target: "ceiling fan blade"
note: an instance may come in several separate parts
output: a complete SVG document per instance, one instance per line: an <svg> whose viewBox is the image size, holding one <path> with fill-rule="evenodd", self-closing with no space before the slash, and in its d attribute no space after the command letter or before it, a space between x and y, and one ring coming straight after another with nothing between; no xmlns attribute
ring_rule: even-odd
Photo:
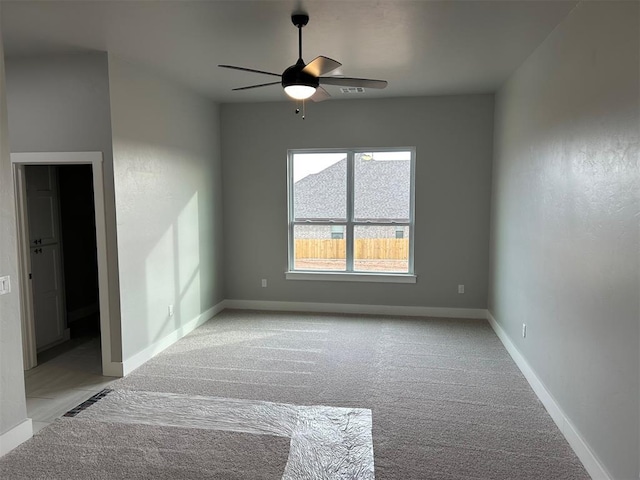
<svg viewBox="0 0 640 480"><path fill-rule="evenodd" d="M314 102L320 102L326 100L332 96L323 88L319 86L319 87L316 88L316 92L309 98Z"/></svg>
<svg viewBox="0 0 640 480"><path fill-rule="evenodd" d="M268 86L281 84L281 82L272 82L268 83L260 84L249 86L236 88L232 89L232 91L236 91L243 90L251 89Z"/></svg>
<svg viewBox="0 0 640 480"><path fill-rule="evenodd" d="M217 66L219 67L231 69L250 72L268 75L280 77L282 76L279 74L254 69L250 69L248 68L229 65L221 65L223 64Z"/></svg>
<svg viewBox="0 0 640 480"><path fill-rule="evenodd" d="M349 87L359 87L379 89L385 88L388 84L388 82L383 80L366 79L360 78L338 77L320 77L319 81L321 85L333 85Z"/></svg>
<svg viewBox="0 0 640 480"><path fill-rule="evenodd" d="M316 77L319 77L328 73L342 66L342 64L330 58L323 56L319 56L307 64L302 71L310 74Z"/></svg>

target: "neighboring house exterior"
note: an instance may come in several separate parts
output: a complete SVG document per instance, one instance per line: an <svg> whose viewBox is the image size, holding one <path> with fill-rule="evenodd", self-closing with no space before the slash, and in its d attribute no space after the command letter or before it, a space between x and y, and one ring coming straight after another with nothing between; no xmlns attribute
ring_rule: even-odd
<svg viewBox="0 0 640 480"><path fill-rule="evenodd" d="M357 153L354 163L354 190L355 194L354 215L356 221L387 222L408 222L410 217L410 194L411 166L408 160L374 160ZM334 221L335 225L307 225L296 228L296 238L335 239L344 238L344 225L347 213L346 183L347 175L347 159L345 158L318 173L309 175L296 182L294 188L294 213L296 220L309 219L323 221ZM392 225L386 226L367 226L359 228L355 235L359 238L409 238L408 226Z"/></svg>

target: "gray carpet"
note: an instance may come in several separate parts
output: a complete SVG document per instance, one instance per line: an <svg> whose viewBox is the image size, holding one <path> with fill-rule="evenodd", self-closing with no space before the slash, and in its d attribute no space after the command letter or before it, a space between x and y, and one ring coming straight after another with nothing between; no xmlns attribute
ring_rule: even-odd
<svg viewBox="0 0 640 480"><path fill-rule="evenodd" d="M486 321L234 311L225 311L111 387L120 392L157 392L185 396L199 396L304 406L324 406L371 410L375 474L377 480L438 479L586 479L590 478ZM0 479L38 478L59 479L75 478L282 479L289 454L289 440L285 437L176 426L115 423L101 413L99 402L77 417L61 419L0 460ZM339 478L327 471L320 475L299 478ZM346 478L370 478L363 474Z"/></svg>
<svg viewBox="0 0 640 480"><path fill-rule="evenodd" d="M38 480L61 479L78 480L101 479L150 479L169 480L214 479L240 479L273 480L281 478L288 457L288 440L282 437L182 428L165 428L146 425L130 425L115 423L63 418L38 433L26 444L9 453L0 463L0 478L8 480Z"/></svg>

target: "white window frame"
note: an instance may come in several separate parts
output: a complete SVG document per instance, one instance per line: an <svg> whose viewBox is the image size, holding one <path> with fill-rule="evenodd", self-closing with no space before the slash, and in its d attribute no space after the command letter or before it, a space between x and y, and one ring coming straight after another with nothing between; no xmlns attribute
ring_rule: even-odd
<svg viewBox="0 0 640 480"><path fill-rule="evenodd" d="M288 269L285 274L285 278L289 280L355 281L368 282L401 283L416 283L417 279L414 269L415 221L415 181L416 151L415 147L377 147L373 148L353 148L341 149L337 148L315 149L290 149L287 153L288 238ZM363 222L354 220L354 163L355 155L359 153L382 152L389 152L402 151L411 152L410 167L410 217L408 222ZM345 221L318 221L309 219L301 220L294 220L294 201L293 158L295 154L324 154L343 153L347 156L347 217ZM354 226L382 226L409 227L409 248L408 273L378 272L359 272L353 270L354 262ZM346 271L295 270L294 229L295 225L325 225L330 226L345 225L346 253Z"/></svg>

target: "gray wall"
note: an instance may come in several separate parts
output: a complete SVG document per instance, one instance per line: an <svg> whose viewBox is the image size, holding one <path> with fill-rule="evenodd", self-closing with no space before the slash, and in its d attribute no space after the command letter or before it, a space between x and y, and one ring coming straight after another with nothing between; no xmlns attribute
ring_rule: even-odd
<svg viewBox="0 0 640 480"><path fill-rule="evenodd" d="M7 113L5 97L5 71L2 38L0 34L0 276L10 275L12 292L0 297L0 436L26 419L26 408L22 350L19 282L18 281L18 263L15 206L12 171L10 162L8 138Z"/></svg>
<svg viewBox="0 0 640 480"><path fill-rule="evenodd" d="M309 103L306 108L306 120L294 114L295 102L222 105L222 150L224 181L224 210L225 256L230 259L225 268L226 298L233 299L450 307L485 308L487 295L489 216L493 123L493 95L454 96L344 101L337 99L317 104ZM417 284L348 283L334 282L284 280L287 267L287 149L299 148L415 146L417 150L416 181L416 223L415 270L418 276ZM457 284L466 284L466 294L457 294ZM261 278L268 278L268 288L260 288Z"/></svg>
<svg viewBox="0 0 640 480"><path fill-rule="evenodd" d="M492 214L491 271L489 309L606 468L616 480L638 478L639 432L639 319L638 194L639 62L638 2L582 2L512 76L497 95ZM521 324L529 325L526 340L520 336Z"/></svg>
<svg viewBox="0 0 640 480"><path fill-rule="evenodd" d="M128 358L181 327L224 299L222 252L222 205L218 106L209 100L158 77L154 74L110 55L109 65L118 237L118 249L121 295L121 306L124 359ZM174 317L168 315L168 304L174 304Z"/></svg>
<svg viewBox="0 0 640 480"><path fill-rule="evenodd" d="M223 299L222 270L222 215L220 178L218 109L212 102L103 53L7 59L7 90L12 151L103 151L112 331L112 361L128 358L210 308ZM120 340L122 323L126 324L125 341L127 349L123 357ZM168 304L175 304L175 316L167 318ZM156 271L148 267L150 259L158 266ZM112 149L118 150L115 161ZM121 302L126 304L121 314Z"/></svg>
<svg viewBox="0 0 640 480"><path fill-rule="evenodd" d="M111 133L107 55L103 53L86 54L54 55L40 57L7 59L6 65L10 144L12 152L102 151L104 159L103 168L107 238L112 347L112 362L121 359L116 240Z"/></svg>

